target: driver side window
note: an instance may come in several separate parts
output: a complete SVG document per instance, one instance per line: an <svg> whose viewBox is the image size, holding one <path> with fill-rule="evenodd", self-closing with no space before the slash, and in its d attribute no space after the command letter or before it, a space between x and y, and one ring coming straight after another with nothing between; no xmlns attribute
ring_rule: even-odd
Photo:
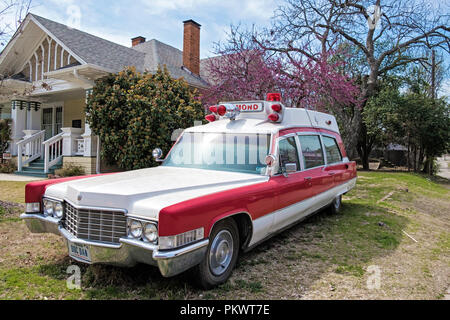
<svg viewBox="0 0 450 320"><path fill-rule="evenodd" d="M282 172L282 168L286 166L287 163L291 163L291 164L295 163L297 167L297 171L300 171L300 164L296 142L294 137L290 137L290 138L280 140L279 143L279 164L280 162L279 170L279 174L283 173Z"/></svg>

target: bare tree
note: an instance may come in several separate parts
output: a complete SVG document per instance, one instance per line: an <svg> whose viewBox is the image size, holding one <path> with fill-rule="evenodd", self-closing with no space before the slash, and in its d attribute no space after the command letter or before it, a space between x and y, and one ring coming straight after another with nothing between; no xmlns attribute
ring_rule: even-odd
<svg viewBox="0 0 450 320"><path fill-rule="evenodd" d="M432 2L423 0L331 0L286 0L286 4L277 9L272 28L253 38L263 48L270 51L282 53L289 57L295 55L303 55L310 58L319 59L322 54L331 50L336 50L345 42L359 51L364 58L358 68L361 76L361 108L355 108L352 117L352 125L355 125L353 135L357 140L357 150L363 162L364 169L368 169L369 156L375 140L367 133L361 113L367 100L375 94L379 78L384 75L408 64L427 60L424 48L439 50L448 54L450 50L449 7L442 8Z"/></svg>
<svg viewBox="0 0 450 320"><path fill-rule="evenodd" d="M0 0L0 48L5 46L7 42L14 34L29 11L31 7L32 0Z"/></svg>

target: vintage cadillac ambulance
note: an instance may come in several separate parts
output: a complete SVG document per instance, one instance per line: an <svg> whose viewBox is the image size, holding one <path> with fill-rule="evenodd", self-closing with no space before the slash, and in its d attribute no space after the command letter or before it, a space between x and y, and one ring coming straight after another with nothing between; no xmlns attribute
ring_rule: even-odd
<svg viewBox="0 0 450 320"><path fill-rule="evenodd" d="M159 160L162 156L161 150L155 148L154 157L163 163L159 167L114 174L72 178L30 183L26 187L26 212L22 216L31 232L38 233L48 232L61 235L67 245L69 256L82 263L130 266L141 263L157 266L164 277L171 277L192 268L197 274L196 278L203 287L210 288L225 282L229 278L236 263L239 252L249 250L263 241L327 206L333 213L340 210L342 196L354 187L356 182L356 165L347 158L335 118L327 114L302 109L286 108L281 102L280 94L269 94L266 101L227 102L210 108L211 113L206 118L209 124L186 129L178 139L165 160Z"/></svg>

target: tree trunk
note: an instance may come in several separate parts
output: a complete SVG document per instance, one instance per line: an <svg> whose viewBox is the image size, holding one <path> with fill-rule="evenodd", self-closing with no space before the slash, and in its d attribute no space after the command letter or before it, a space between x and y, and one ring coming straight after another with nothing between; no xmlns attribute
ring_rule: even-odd
<svg viewBox="0 0 450 320"><path fill-rule="evenodd" d="M413 160L414 172L417 172L417 147L414 143L413 148L413 154L414 158Z"/></svg>
<svg viewBox="0 0 450 320"><path fill-rule="evenodd" d="M408 171L409 173L411 168L410 163L410 152L411 148L410 143L410 138L408 137L407 155L407 163Z"/></svg>

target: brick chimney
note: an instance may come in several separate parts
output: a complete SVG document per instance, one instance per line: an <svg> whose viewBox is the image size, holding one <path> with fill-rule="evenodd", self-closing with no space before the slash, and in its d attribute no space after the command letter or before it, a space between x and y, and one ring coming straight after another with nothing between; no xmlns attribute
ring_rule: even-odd
<svg viewBox="0 0 450 320"><path fill-rule="evenodd" d="M183 65L193 73L199 76L200 72L200 29L201 25L196 22L192 20L186 20L184 23L183 55Z"/></svg>
<svg viewBox="0 0 450 320"><path fill-rule="evenodd" d="M136 37L131 39L132 41L132 47L134 47L142 43L146 42L146 38L141 36Z"/></svg>

